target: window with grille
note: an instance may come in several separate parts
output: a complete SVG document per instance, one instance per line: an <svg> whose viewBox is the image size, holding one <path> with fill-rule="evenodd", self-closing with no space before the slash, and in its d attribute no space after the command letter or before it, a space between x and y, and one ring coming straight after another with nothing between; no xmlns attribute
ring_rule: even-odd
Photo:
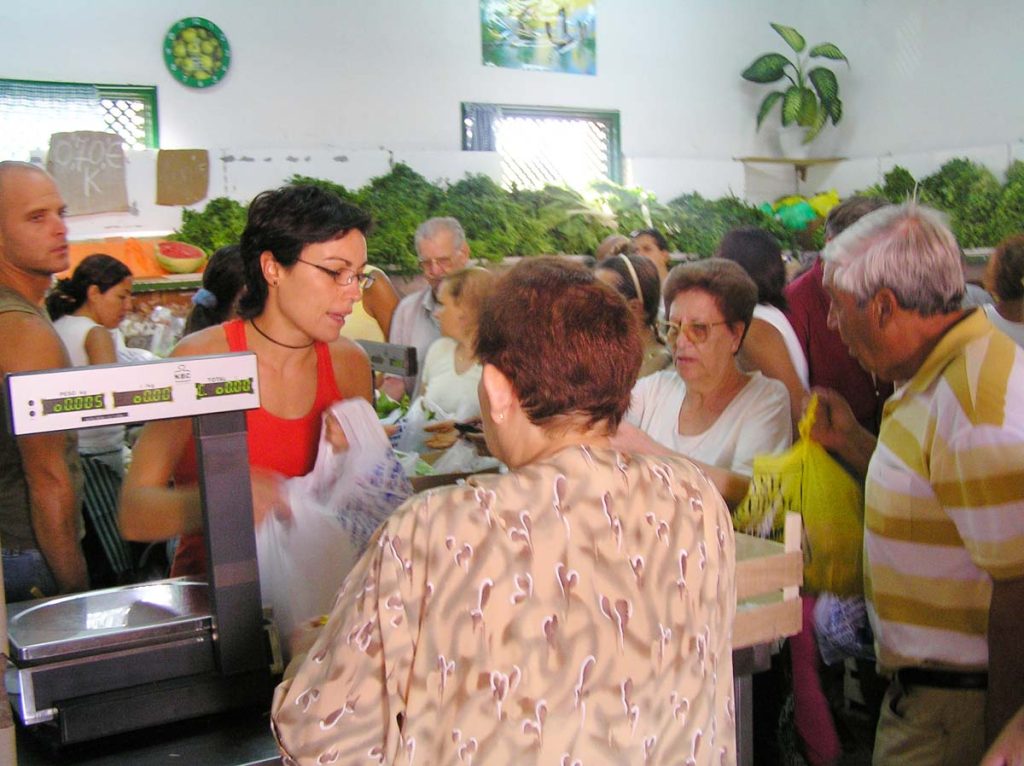
<svg viewBox="0 0 1024 766"><path fill-rule="evenodd" d="M112 132L121 136L127 149L159 148L156 87L31 81L0 79L0 159L30 160L32 154L47 150L51 133L84 130Z"/></svg>
<svg viewBox="0 0 1024 766"><path fill-rule="evenodd" d="M547 184L563 185L583 191L594 181L609 180L621 183L621 165L618 112L464 103L462 107L462 141L464 151L496 151L500 156L503 186L538 190Z"/></svg>

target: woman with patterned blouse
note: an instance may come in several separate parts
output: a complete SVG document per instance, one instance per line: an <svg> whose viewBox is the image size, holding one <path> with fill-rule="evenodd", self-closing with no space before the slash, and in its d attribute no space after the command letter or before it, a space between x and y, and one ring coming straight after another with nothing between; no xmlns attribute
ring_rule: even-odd
<svg viewBox="0 0 1024 766"><path fill-rule="evenodd" d="M735 608L734 539L726 505L704 474L680 455L656 457L615 452L608 443L628 407L642 349L634 318L622 298L586 270L551 258L524 261L502 277L481 318L476 350L484 367L479 393L485 435L490 450L511 468L507 475L484 475L413 497L384 525L343 586L327 624L306 657L275 694L271 721L287 764L549 764L563 766L602 764L735 763L735 719L732 686L731 631Z"/></svg>

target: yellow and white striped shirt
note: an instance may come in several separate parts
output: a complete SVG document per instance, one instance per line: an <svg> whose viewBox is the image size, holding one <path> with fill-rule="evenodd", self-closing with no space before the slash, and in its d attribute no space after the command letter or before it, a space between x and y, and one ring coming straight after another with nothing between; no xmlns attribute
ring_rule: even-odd
<svg viewBox="0 0 1024 766"><path fill-rule="evenodd" d="M947 332L912 379L896 390L885 406L878 444L869 465L865 495L865 574L868 605L880 663L887 668L933 665L963 669L983 669L988 666L987 629L993 579L1024 577L1024 352L977 310Z"/></svg>

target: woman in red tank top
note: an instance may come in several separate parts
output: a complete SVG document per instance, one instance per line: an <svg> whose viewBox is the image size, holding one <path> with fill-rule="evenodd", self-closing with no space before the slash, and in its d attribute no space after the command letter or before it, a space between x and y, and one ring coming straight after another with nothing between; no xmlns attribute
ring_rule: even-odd
<svg viewBox="0 0 1024 766"><path fill-rule="evenodd" d="M241 246L247 287L239 306L240 318L184 337L171 356L196 356L250 350L257 356L261 407L246 413L255 520L258 527L269 511L286 518L290 513L278 489L281 479L308 473L314 464L324 409L339 399L360 396L372 401L371 370L364 351L338 334L367 280L365 232L371 220L365 212L316 187L287 187L259 194L251 204ZM171 573L201 575L206 569L201 510L190 420L147 423L136 446L122 494L120 525L125 539L147 541L183 537Z"/></svg>

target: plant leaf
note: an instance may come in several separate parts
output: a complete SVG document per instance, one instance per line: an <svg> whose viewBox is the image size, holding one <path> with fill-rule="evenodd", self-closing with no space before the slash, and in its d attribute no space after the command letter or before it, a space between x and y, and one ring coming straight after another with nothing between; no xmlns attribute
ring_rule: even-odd
<svg viewBox="0 0 1024 766"><path fill-rule="evenodd" d="M808 77L823 105L828 108L831 102L838 99L838 83L834 73L823 67L817 67L808 72Z"/></svg>
<svg viewBox="0 0 1024 766"><path fill-rule="evenodd" d="M807 88L801 88L801 99L797 121L799 125L806 127L811 126L818 117L819 112L825 111L823 107L819 109L819 104L814 92Z"/></svg>
<svg viewBox="0 0 1024 766"><path fill-rule="evenodd" d="M759 129L763 121L779 99L783 98L784 94L782 91L773 91L766 95L759 108L757 116L757 128Z"/></svg>
<svg viewBox="0 0 1024 766"><path fill-rule="evenodd" d="M838 47L831 43L826 42L813 47L809 52L809 57L823 57L835 60L840 60L844 61L849 65L847 57L842 53Z"/></svg>
<svg viewBox="0 0 1024 766"><path fill-rule="evenodd" d="M811 142L820 132L827 122L829 114L824 108L818 110L814 120L810 126L802 141L803 145Z"/></svg>
<svg viewBox="0 0 1024 766"><path fill-rule="evenodd" d="M758 83L768 83L777 81L784 76L784 70L787 65L792 66L791 61L781 54L771 53L763 55L754 61L740 76L747 80Z"/></svg>
<svg viewBox="0 0 1024 766"><path fill-rule="evenodd" d="M795 52L799 53L803 51L806 45L805 39L797 30L791 27L780 25L775 23L771 23L771 27L778 33Z"/></svg>
<svg viewBox="0 0 1024 766"><path fill-rule="evenodd" d="M831 118L833 125L835 125L842 119L843 109L841 99L836 98L825 106Z"/></svg>
<svg viewBox="0 0 1024 766"><path fill-rule="evenodd" d="M783 126L789 126L799 119L803 98L803 89L793 85L786 91L782 107L782 122Z"/></svg>

